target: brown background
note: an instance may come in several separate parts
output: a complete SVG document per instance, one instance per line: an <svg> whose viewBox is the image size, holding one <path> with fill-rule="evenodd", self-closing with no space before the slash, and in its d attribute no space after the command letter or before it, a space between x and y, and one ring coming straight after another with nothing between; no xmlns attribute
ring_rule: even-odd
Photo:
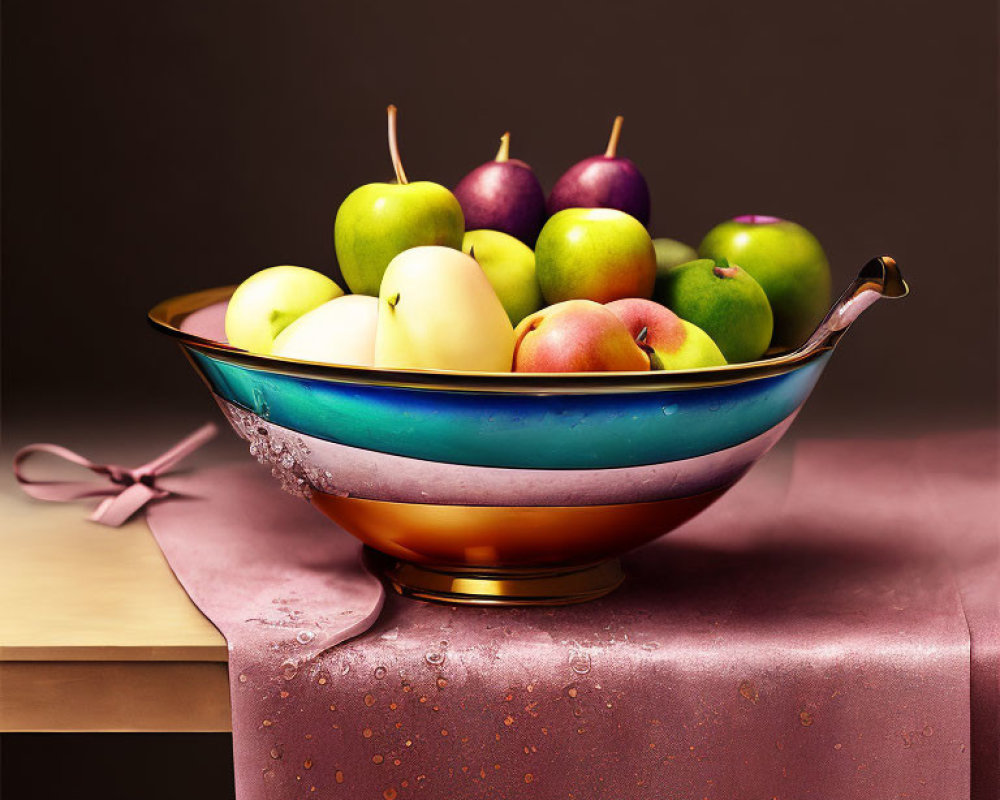
<svg viewBox="0 0 1000 800"><path fill-rule="evenodd" d="M815 3L507 0L491 3L162 0L6 0L3 5L3 164L2 386L5 448L43 437L74 444L130 435L163 444L190 424L218 413L175 348L146 327L144 311L165 296L239 280L261 267L286 262L333 271L331 230L337 204L357 184L389 177L383 114L388 101L400 105L402 148L409 175L451 184L494 152L498 135L510 128L515 155L532 162L546 187L572 162L603 149L612 116L626 114L622 151L644 169L653 191L653 232L696 242L714 222L742 212L784 215L812 228L826 245L839 288L871 254L896 255L915 291L902 303L875 307L847 337L794 431L845 435L991 424L997 413L997 299L996 8L992 2L933 3L885 0ZM222 797L232 790L227 737L90 737L6 736L4 740L5 785L12 797L54 795L133 797Z"/></svg>
<svg viewBox="0 0 1000 800"><path fill-rule="evenodd" d="M995 419L997 403L997 283L996 27L992 3L938 4L880 0L831 4L594 2L394 3L7 0L3 8L3 398L9 445L64 425L101 425L101 416L157 424L167 411L193 421L216 413L181 355L143 321L146 309L165 296L240 280L266 265L293 263L333 271L332 222L338 204L353 187L391 173L384 138L384 106L391 100L401 108L401 147L409 175L450 184L493 153L500 133L512 130L514 154L531 162L547 188L574 161L603 149L613 114L626 115L622 151L644 169L653 190L653 232L696 242L714 222L739 213L769 213L796 219L816 231L830 254L838 293L867 257L885 252L896 256L914 290L905 302L878 307L847 337L800 421L799 431L857 432L981 424Z"/></svg>

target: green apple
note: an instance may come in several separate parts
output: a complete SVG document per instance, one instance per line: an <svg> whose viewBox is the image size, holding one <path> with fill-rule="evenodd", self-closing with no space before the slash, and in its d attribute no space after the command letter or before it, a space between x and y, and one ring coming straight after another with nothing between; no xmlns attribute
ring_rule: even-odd
<svg viewBox="0 0 1000 800"><path fill-rule="evenodd" d="M653 242L656 257L657 275L653 296L657 297L661 291L661 287L664 281L666 274L672 267L698 258L697 252L690 246L680 241L668 238L655 238Z"/></svg>
<svg viewBox="0 0 1000 800"><path fill-rule="evenodd" d="M314 308L291 323L275 338L271 351L273 356L325 363L369 367L373 366L378 304L377 298L364 295L343 295Z"/></svg>
<svg viewBox="0 0 1000 800"><path fill-rule="evenodd" d="M534 252L520 240L506 233L486 229L466 232L462 244L463 252L472 255L480 265L497 294L513 325L517 325L522 319L542 307L543 300L536 276Z"/></svg>
<svg viewBox="0 0 1000 800"><path fill-rule="evenodd" d="M403 170L396 141L396 108L389 105L389 146L397 182L366 184L354 190L338 208L334 225L334 241L336 254L344 280L355 294L378 295L383 275L390 261L403 250L423 245L440 245L460 250L464 231L464 216L458 201L450 191L440 184L424 181L409 183Z"/></svg>
<svg viewBox="0 0 1000 800"><path fill-rule="evenodd" d="M767 296L774 315L774 329L771 345L789 350L803 343L822 319L830 304L831 278L828 261L821 245L814 235L796 223L770 216L746 215L717 225L706 236L699 248L701 257L715 259L726 258L730 263L739 265L759 283Z"/></svg>
<svg viewBox="0 0 1000 800"><path fill-rule="evenodd" d="M772 311L766 295L761 287L748 272L725 260L697 259L676 266L669 270L662 285L654 295L655 299L684 319L703 329L715 342L729 363L752 361L762 356L768 348L772 337L773 325Z"/></svg>
<svg viewBox="0 0 1000 800"><path fill-rule="evenodd" d="M330 278L316 271L304 267L286 265L267 268L256 273L239 285L231 297L226 310L225 329L229 344L252 352L268 354L276 337L297 318L328 301L344 294L342 289Z"/></svg>
<svg viewBox="0 0 1000 800"><path fill-rule="evenodd" d="M514 330L506 311L480 265L471 257L457 250L440 246L421 246L407 250L395 257L386 270L381 286L375 344L375 366L379 368L505 372L511 371L514 346Z"/></svg>
<svg viewBox="0 0 1000 800"><path fill-rule="evenodd" d="M653 244L644 226L634 217L616 209L600 208L568 208L556 213L547 221L539 235L535 249L537 278L545 301L550 304L572 299L587 299L602 303L628 297L649 298L653 290L656 274L656 262Z"/></svg>

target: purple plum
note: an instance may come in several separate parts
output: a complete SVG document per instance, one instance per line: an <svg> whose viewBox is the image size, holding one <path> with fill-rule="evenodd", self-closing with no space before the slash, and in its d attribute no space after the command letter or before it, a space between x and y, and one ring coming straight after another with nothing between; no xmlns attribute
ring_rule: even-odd
<svg viewBox="0 0 1000 800"><path fill-rule="evenodd" d="M539 232L546 219L546 205L544 191L530 166L519 159L511 159L509 155L510 132L503 135L496 158L472 170L455 186L454 193L463 209L466 230L488 229L508 233L533 248Z"/></svg>
<svg viewBox="0 0 1000 800"><path fill-rule="evenodd" d="M650 198L648 186L642 174L631 160L616 155L623 121L623 116L616 116L605 154L584 159L573 166L560 177L548 198L548 214L552 215L566 208L608 208L620 210L638 219L644 226L648 224L650 216Z"/></svg>

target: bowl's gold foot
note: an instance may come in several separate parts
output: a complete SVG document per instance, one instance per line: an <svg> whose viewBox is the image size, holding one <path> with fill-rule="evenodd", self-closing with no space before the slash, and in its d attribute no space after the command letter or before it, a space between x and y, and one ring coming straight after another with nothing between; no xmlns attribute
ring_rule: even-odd
<svg viewBox="0 0 1000 800"><path fill-rule="evenodd" d="M531 605L561 605L585 602L608 594L622 583L624 575L618 558L584 566L549 568L507 568L431 567L390 558L366 547L366 558L369 564L384 575L398 594L419 599L454 604L508 606Z"/></svg>

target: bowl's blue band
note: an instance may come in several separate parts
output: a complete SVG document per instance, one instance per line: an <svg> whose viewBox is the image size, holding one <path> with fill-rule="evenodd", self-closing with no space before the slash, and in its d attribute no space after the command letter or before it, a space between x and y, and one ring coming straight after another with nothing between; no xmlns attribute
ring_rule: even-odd
<svg viewBox="0 0 1000 800"><path fill-rule="evenodd" d="M216 394L284 427L337 443L433 461L483 466L556 469L639 466L699 456L747 441L780 423L806 400L826 363L829 353L786 374L725 386L613 394L526 395L432 390L339 383L256 370L188 350Z"/></svg>

